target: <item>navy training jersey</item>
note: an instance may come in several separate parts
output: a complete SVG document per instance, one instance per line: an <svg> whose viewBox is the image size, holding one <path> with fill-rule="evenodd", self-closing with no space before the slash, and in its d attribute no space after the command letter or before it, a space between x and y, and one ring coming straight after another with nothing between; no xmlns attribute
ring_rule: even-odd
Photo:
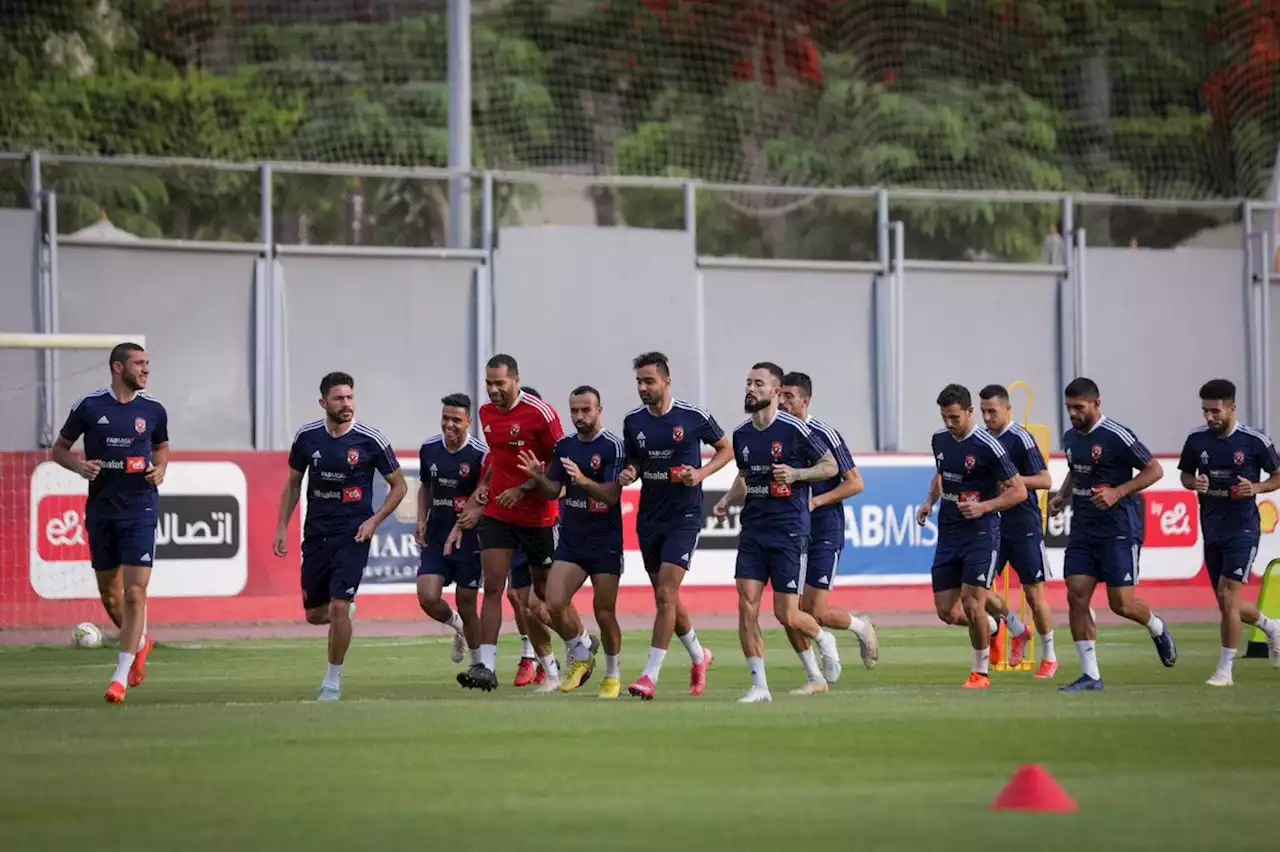
<svg viewBox="0 0 1280 852"><path fill-rule="evenodd" d="M1144 521L1142 496L1136 492L1109 509L1099 509L1092 504L1093 489L1104 486L1117 487L1129 481L1150 462L1152 455L1131 430L1103 415L1088 431L1082 432L1072 428L1064 434L1063 445L1071 476L1072 535L1084 538L1123 537L1141 540Z"/></svg>
<svg viewBox="0 0 1280 852"><path fill-rule="evenodd" d="M1000 442L983 428L974 428L965 438L957 440L946 428L935 432L931 442L937 472L941 478L942 489L938 523L939 544L943 538L970 536L985 533L997 538L1000 531L1000 513L990 512L976 519L967 519L959 511L959 504L981 502L997 498L1001 490L1000 483L1014 478L1018 474L1009 456Z"/></svg>
<svg viewBox="0 0 1280 852"><path fill-rule="evenodd" d="M789 484L774 481L773 464L784 464L796 469L812 467L830 450L819 433L792 415L778 410L772 421L761 430L749 419L734 430L732 441L737 467L746 480L745 502L739 518L741 535L759 539L783 539L809 535L810 529L810 483L797 481Z"/></svg>
<svg viewBox="0 0 1280 852"><path fill-rule="evenodd" d="M289 456L289 464L292 469L306 473L307 503L303 537L354 534L360 525L373 515L372 489L375 470L386 477L400 468L389 442L380 432L357 421L340 437L332 437L324 419L303 425L295 435Z"/></svg>
<svg viewBox="0 0 1280 852"><path fill-rule="evenodd" d="M1002 445L1009 457L1015 470L1024 478L1034 476L1047 468L1046 461L1033 435L1025 427L1012 422L1006 429L993 435ZM1006 538L1017 536L1043 535L1044 527L1037 493L1028 487L1027 499L1022 503L1001 513L1001 535Z"/></svg>
<svg viewBox="0 0 1280 852"><path fill-rule="evenodd" d="M645 406L632 410L624 417L623 437L627 463L635 463L641 484L641 494L637 516L637 527L651 528L674 522L690 515L702 516L702 488L683 485L679 481L679 469L687 466L697 468L702 466L701 444L712 446L725 435L709 411L675 398L666 414L655 415Z"/></svg>
<svg viewBox="0 0 1280 852"><path fill-rule="evenodd" d="M1198 495L1204 540L1215 543L1238 537L1254 538L1260 535L1260 521L1256 498L1237 499L1233 496L1240 476L1254 483L1261 481L1263 472L1270 474L1280 468L1280 459L1271 438L1260 432L1238 424L1229 434L1220 438L1205 425L1190 433L1185 442L1178 466L1179 470L1193 475L1202 474L1209 478L1209 491Z"/></svg>
<svg viewBox="0 0 1280 852"><path fill-rule="evenodd" d="M832 452L838 468L837 474L829 479L818 482L810 483L811 496L815 496L835 490L841 483L846 473L856 467L848 446L840 433L834 428L815 418L811 418L805 422L812 431L816 432L828 449ZM820 507L811 513L810 537L815 539L840 540L844 538L845 528L844 508L841 502Z"/></svg>
<svg viewBox="0 0 1280 852"><path fill-rule="evenodd" d="M422 443L419 454L420 477L423 487L430 488L430 499L425 538L432 543L443 544L462 510L480 482L482 468L488 453L488 447L482 439L468 434L457 451L449 450L442 435L435 435Z"/></svg>
<svg viewBox="0 0 1280 852"><path fill-rule="evenodd" d="M625 465L625 452L622 439L605 429L589 441L585 441L576 433L565 437L557 443L547 477L565 486L561 507L559 538L561 545L573 553L585 556L622 553L623 530L621 501L608 505L589 496L582 487L572 482L560 459L567 458L574 462L585 476L599 483L615 483Z"/></svg>
<svg viewBox="0 0 1280 852"><path fill-rule="evenodd" d="M118 400L111 389L104 388L87 395L76 402L60 432L61 437L72 443L84 436L84 458L101 462L100 472L88 485L86 517L108 520L150 516L154 519L158 500L158 489L146 481L146 471L151 465L153 448L169 442L166 410L159 402L139 392L127 403Z"/></svg>

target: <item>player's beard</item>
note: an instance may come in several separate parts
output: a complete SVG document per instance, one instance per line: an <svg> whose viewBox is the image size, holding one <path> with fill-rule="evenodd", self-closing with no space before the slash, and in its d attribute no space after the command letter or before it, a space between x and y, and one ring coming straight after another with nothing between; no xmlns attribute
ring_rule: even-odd
<svg viewBox="0 0 1280 852"><path fill-rule="evenodd" d="M643 389L638 391L639 398L644 405L649 406L654 406L661 400L662 396L660 391L652 391L647 389Z"/></svg>
<svg viewBox="0 0 1280 852"><path fill-rule="evenodd" d="M584 421L580 423L575 421L574 424L575 428L580 436L585 438L591 436L597 431L598 423L594 422L589 423Z"/></svg>
<svg viewBox="0 0 1280 852"><path fill-rule="evenodd" d="M121 374L122 381L126 388L132 392L137 392L145 388L147 382L140 376L136 376L124 373Z"/></svg>
<svg viewBox="0 0 1280 852"><path fill-rule="evenodd" d="M749 394L744 396L744 411L749 414L752 414L768 407L771 401L767 398L761 400L757 400Z"/></svg>
<svg viewBox="0 0 1280 852"><path fill-rule="evenodd" d="M328 412L330 419L337 423L346 423L353 419L354 415L353 409L338 409L340 410Z"/></svg>

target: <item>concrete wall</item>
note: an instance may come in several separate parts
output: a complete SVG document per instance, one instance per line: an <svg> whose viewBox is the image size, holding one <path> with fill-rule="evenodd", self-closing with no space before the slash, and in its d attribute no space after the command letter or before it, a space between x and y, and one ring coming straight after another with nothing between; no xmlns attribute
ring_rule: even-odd
<svg viewBox="0 0 1280 852"><path fill-rule="evenodd" d="M0 209L0 289L0 331L26 333L38 331L37 296L35 278L39 233L37 214L29 210ZM0 349L0 401L8 427L0 431L0 450L28 449L33 447L38 433L39 413L39 352Z"/></svg>

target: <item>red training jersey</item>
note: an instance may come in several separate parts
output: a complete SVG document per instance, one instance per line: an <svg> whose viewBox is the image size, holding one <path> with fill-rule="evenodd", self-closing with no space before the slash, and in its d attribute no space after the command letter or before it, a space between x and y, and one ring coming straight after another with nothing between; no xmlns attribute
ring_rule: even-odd
<svg viewBox="0 0 1280 852"><path fill-rule="evenodd" d="M498 503L497 497L507 489L525 484L529 477L517 467L520 451L530 451L549 466L553 458L556 444L565 435L558 415L545 401L520 391L512 409L506 411L491 403L483 404L479 413L484 438L490 449L487 465L492 468L484 514L496 520L527 527L551 527L557 523L559 511L558 500L544 498L539 490L530 491L513 508L505 508Z"/></svg>

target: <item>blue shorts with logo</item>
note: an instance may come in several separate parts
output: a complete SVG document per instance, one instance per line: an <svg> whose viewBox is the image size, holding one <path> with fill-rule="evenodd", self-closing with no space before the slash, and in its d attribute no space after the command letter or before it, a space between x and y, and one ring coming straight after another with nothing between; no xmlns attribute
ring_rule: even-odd
<svg viewBox="0 0 1280 852"><path fill-rule="evenodd" d="M333 599L351 600L355 598L368 562L371 541L359 542L354 540L355 530L333 535L304 537L302 547L302 563L301 580L304 608L311 609L328 604Z"/></svg>
<svg viewBox="0 0 1280 852"><path fill-rule="evenodd" d="M474 534L464 537L461 547L446 556L443 552L443 541L429 541L421 551L421 559L418 576L434 575L442 577L444 587L456 583L459 588L477 589L481 587L483 575L477 541Z"/></svg>
<svg viewBox="0 0 1280 852"><path fill-rule="evenodd" d="M1214 589L1222 578L1242 583L1248 582L1257 553L1260 535L1238 537L1215 542L1204 542L1204 558L1205 564Z"/></svg>
<svg viewBox="0 0 1280 852"><path fill-rule="evenodd" d="M564 562L576 565L582 569L588 576L603 575L621 576L623 570L624 558L622 550L614 551L605 550L588 553L582 550L575 550L561 543L556 550L554 558L556 562Z"/></svg>
<svg viewBox="0 0 1280 852"><path fill-rule="evenodd" d="M1034 533L1027 535L1002 536L999 557L997 561L997 572L1002 571L1005 565L1010 565L1016 573L1022 586L1041 584L1048 578L1048 560L1043 537Z"/></svg>
<svg viewBox="0 0 1280 852"><path fill-rule="evenodd" d="M1119 588L1138 584L1141 543L1130 536L1116 536L1100 538L1088 538L1072 536L1067 545L1064 555L1064 577L1069 578L1076 576L1088 576L1110 587Z"/></svg>
<svg viewBox="0 0 1280 852"><path fill-rule="evenodd" d="M825 537L812 539L808 543L804 586L829 592L837 573L839 559L844 543L843 537L836 539Z"/></svg>
<svg viewBox="0 0 1280 852"><path fill-rule="evenodd" d="M646 572L657 573L663 564L674 564L688 571L702 530L703 520L701 513L691 513L659 526L638 526L637 530L640 550L642 554Z"/></svg>
<svg viewBox="0 0 1280 852"><path fill-rule="evenodd" d="M86 517L85 524L91 556L91 565L95 571L112 571L124 565L147 567L153 566L157 521L154 513L148 513L144 517L125 519L105 519Z"/></svg>
<svg viewBox="0 0 1280 852"><path fill-rule="evenodd" d="M735 569L735 580L753 580L769 583L776 594L798 594L807 554L807 540L803 535L785 538L765 539L755 536L742 536L739 543Z"/></svg>
<svg viewBox="0 0 1280 852"><path fill-rule="evenodd" d="M957 589L964 585L991 588L997 575L1000 543L996 537L986 532L968 534L958 540L945 541L940 536L931 571L933 592L937 593Z"/></svg>
<svg viewBox="0 0 1280 852"><path fill-rule="evenodd" d="M509 586L510 590L520 590L531 587L533 583L531 572L528 566L528 561L523 551L517 550L514 555L510 573Z"/></svg>

